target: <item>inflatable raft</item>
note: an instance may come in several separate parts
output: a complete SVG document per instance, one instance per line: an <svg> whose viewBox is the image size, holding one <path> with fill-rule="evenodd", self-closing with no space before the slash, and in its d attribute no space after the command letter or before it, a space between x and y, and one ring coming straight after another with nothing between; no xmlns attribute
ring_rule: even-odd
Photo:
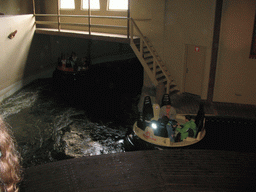
<svg viewBox="0 0 256 192"><path fill-rule="evenodd" d="M148 119L144 117L148 114L144 114L133 124L132 130L128 131L125 137L124 142L124 146L126 151L139 150L145 149L162 148L173 148L190 146L199 142L204 138L206 134L205 125L205 119L204 108L203 104L200 105L199 110L197 114L186 114L187 115L191 115L193 121L195 121L196 127L196 134L191 137L189 136L181 141L177 140L174 141L169 138L166 128L166 125L161 122L159 117L160 107L157 103L152 105L153 113L153 118ZM185 124L185 114L181 114L177 114L175 120L169 120L169 124L172 126L176 139L178 136L178 130L179 126Z"/></svg>

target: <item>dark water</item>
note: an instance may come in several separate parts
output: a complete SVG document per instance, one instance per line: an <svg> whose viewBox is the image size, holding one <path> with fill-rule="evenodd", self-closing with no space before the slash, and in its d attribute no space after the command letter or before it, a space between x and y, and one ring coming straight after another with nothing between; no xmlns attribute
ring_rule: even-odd
<svg viewBox="0 0 256 192"><path fill-rule="evenodd" d="M100 66L92 68L83 81L76 77L75 81L64 81L56 86L56 79L51 78L47 79L39 79L33 82L12 96L4 100L1 105L0 112L4 119L12 126L23 160L23 166L27 167L60 160L70 158L85 156L124 152L123 139L128 129L131 128L137 117L137 105L139 101L141 88L143 80L143 72L140 67L135 70L137 63L127 63L130 64L117 67L115 63L104 67Z"/></svg>

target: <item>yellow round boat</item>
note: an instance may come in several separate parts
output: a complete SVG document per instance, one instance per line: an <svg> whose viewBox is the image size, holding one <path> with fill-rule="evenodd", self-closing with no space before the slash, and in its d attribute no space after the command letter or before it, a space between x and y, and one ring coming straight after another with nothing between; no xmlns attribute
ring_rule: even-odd
<svg viewBox="0 0 256 192"><path fill-rule="evenodd" d="M153 114L153 118L147 120L143 119L140 119L134 123L133 127L131 131L127 133L124 142L124 144L126 151L145 149L162 148L167 148L184 147L189 146L195 144L199 142L204 138L206 134L205 125L205 118L204 114L203 105L200 105L199 110L197 114L186 114L187 115L191 115L192 119L195 123L197 128L196 134L192 137L187 137L181 141L174 141L169 138L165 126L161 125L159 121L160 106L157 104L152 104ZM175 120L178 125L182 125L186 122L185 119L185 114L181 114L177 114ZM177 138L179 126L173 126L174 130L174 134Z"/></svg>

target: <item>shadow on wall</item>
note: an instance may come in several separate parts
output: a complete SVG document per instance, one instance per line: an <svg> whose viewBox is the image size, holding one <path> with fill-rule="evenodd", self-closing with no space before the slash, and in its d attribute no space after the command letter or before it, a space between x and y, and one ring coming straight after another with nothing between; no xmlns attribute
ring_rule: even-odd
<svg viewBox="0 0 256 192"><path fill-rule="evenodd" d="M25 81L32 80L40 78L47 78L52 77L53 72L57 66L58 60L61 56L61 54L65 54L69 57L73 51L76 53L79 59L85 57L90 58L88 56L89 54L91 58L90 63L93 64L93 70L97 71L95 76L101 76L101 78L108 75L108 79L114 78L109 75L103 74L98 74L102 71L100 68L96 69L98 67L107 65L111 67L108 67L107 71L112 67L112 69L116 68L116 70L122 70L123 67L128 69L126 74L131 73L127 67L126 62L128 62L131 68L138 63L138 61L132 60L135 56L129 44L125 44L112 42L98 41L95 40L91 41L87 39L75 38L70 37L54 36L39 34L35 34L33 38L32 44L30 48L23 76ZM110 73L115 76L115 73ZM131 74L130 77L134 77ZM129 85L125 86L129 88ZM138 67L141 69L141 66ZM121 81L124 83L124 80Z"/></svg>
<svg viewBox="0 0 256 192"><path fill-rule="evenodd" d="M31 46L29 51L28 58L26 62L26 64L24 72L24 77L27 78L37 79L38 78L51 77L52 73L55 68L55 64L52 60L52 54L51 49L50 36L45 35L35 34L33 38Z"/></svg>
<svg viewBox="0 0 256 192"><path fill-rule="evenodd" d="M0 12L4 14L5 15L14 15L29 14L33 14L33 10L32 1L30 0L11 0L13 1L7 0L1 0Z"/></svg>
<svg viewBox="0 0 256 192"><path fill-rule="evenodd" d="M86 71L81 74L74 75L73 73L64 73L58 70L54 72L53 78L55 89L60 96L72 105L84 108L89 112L91 116L103 115L107 117L113 116L117 116L123 113L122 109L130 109L133 101L141 92L143 84L143 68L138 59L136 58L119 61L114 61L93 65Z"/></svg>

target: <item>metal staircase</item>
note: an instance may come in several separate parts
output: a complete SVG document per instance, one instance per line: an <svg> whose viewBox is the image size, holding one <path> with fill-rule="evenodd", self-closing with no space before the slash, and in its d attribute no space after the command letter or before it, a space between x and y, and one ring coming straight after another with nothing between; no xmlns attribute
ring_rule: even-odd
<svg viewBox="0 0 256 192"><path fill-rule="evenodd" d="M164 63L160 57L147 37L143 36L141 32L136 24L132 18L130 20L131 31L130 36L130 44L133 50L140 61L144 68L144 69L156 87L159 83L163 83L165 87L166 93L169 94L179 93L179 92L178 88L173 79L170 73ZM134 32L134 28L136 31L136 39L134 33Z"/></svg>

